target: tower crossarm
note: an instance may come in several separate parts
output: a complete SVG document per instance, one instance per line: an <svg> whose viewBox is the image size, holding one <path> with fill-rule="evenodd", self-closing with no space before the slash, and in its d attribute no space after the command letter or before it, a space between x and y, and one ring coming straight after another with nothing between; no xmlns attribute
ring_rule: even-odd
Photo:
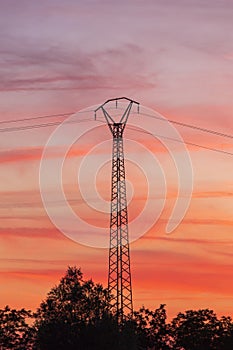
<svg viewBox="0 0 233 350"><path fill-rule="evenodd" d="M101 108L103 113L110 130L113 136L113 138L116 138L123 137L123 132L125 128L133 103L132 100L128 105L119 122L117 122L112 118L104 107L103 105ZM121 127L119 128L118 126L120 125Z"/></svg>

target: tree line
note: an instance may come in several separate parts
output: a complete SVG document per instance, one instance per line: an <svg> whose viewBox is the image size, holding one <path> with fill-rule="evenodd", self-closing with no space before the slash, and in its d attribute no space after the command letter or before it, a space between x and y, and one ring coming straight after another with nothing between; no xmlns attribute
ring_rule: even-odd
<svg viewBox="0 0 233 350"><path fill-rule="evenodd" d="M150 310L144 307L134 312L133 318L118 324L107 290L100 284L96 284L91 280L85 280L80 269L69 266L67 271L58 284L49 291L45 300L40 305L36 312L24 309L18 310L13 309L8 306L0 310L0 349L33 350L135 350L233 350L233 322L231 317L223 316L219 319L214 311L209 309L189 310L179 314L168 323L165 305L160 305L156 310Z"/></svg>

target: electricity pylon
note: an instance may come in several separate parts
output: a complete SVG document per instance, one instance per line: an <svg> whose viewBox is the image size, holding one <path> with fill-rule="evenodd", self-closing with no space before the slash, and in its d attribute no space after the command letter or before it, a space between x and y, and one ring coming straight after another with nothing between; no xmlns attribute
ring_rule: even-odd
<svg viewBox="0 0 233 350"><path fill-rule="evenodd" d="M125 170L124 158L123 139L123 134L132 106L135 102L139 107L139 103L130 99L123 97L108 100L94 111L101 109L113 137L112 160L111 204L110 227L109 261L108 282L108 289L109 295L112 295L112 303L116 311L117 318L119 323L128 318L131 318L133 313L132 292L130 261L130 251L129 246L128 223L127 202L126 193ZM118 100L124 100L129 101L129 103L118 123L112 118L104 107L110 102L115 101L117 106Z"/></svg>

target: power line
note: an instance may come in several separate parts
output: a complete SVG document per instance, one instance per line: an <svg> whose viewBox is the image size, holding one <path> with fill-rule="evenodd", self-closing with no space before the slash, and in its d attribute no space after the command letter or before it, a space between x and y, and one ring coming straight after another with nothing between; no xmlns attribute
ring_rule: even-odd
<svg viewBox="0 0 233 350"><path fill-rule="evenodd" d="M197 130L213 134L219 136L225 137L233 139L233 135L221 133L217 131L203 128L192 125L174 121L173 120L165 119L148 114L139 112L139 114L163 121L167 121L178 125L191 128ZM162 135L158 135L135 128L128 126L128 128L136 130L140 132L159 137L166 139L173 140L171 141L182 143L193 146L208 150L233 156L233 153L215 148L204 146L199 144L186 141L182 141L174 138L170 138L166 136ZM0 128L0 132L7 132L22 131L34 129L54 126L58 126L63 122L57 121L55 122L51 122L29 125L12 127ZM75 112L70 112L68 113L47 115L29 118L18 119L18 120L15 119L7 121L1 121L0 124L7 123L13 123L23 121L27 121L39 119L61 117L67 116ZM86 118L88 119L75 120L64 122L66 124L72 124L87 121L94 120L91 118ZM92 112L94 110L87 110L79 112L78 113Z"/></svg>
<svg viewBox="0 0 233 350"><path fill-rule="evenodd" d="M170 140L176 142L185 144L201 148L208 150L233 156L233 153L231 152L226 151L215 148L210 147L201 145L194 143L189 142L187 141L183 141L178 139L172 138L162 135L151 133L144 130L141 130L138 128L128 126L129 129L135 130L139 132L147 134L153 136L159 137Z"/></svg>
<svg viewBox="0 0 233 350"><path fill-rule="evenodd" d="M6 124L28 121L43 119L53 118L66 117L70 115L77 114L81 114L89 112L93 112L96 110L92 109L87 109L76 112L78 111L64 112L66 113L53 114L38 116L25 118L19 119L12 119L1 121L0 120L0 124Z"/></svg>
<svg viewBox="0 0 233 350"><path fill-rule="evenodd" d="M38 124L29 125L16 127L9 127L0 129L0 132L7 132L22 131L27 130L40 128L45 127L56 126L61 125L61 122L59 121L55 122L53 122ZM64 122L64 124L72 124L81 122L86 121L93 120L93 118L86 118L88 119L76 120Z"/></svg>
<svg viewBox="0 0 233 350"><path fill-rule="evenodd" d="M0 121L0 124L13 123L21 122L26 121L36 120L41 119L54 118L67 116L72 114L75 112L69 112L71 113L66 112L68 113L53 114L49 115L45 115L41 116L33 117L18 119L14 119L2 121Z"/></svg>
<svg viewBox="0 0 233 350"><path fill-rule="evenodd" d="M169 119L165 119L151 114L139 112L140 115L142 115L150 117L161 121L168 122L184 127L189 128L207 133L213 134L219 136L228 138L233 139L233 135L224 133L211 129L201 127L190 124L184 123ZM34 117L18 119L14 119L2 121L0 121L0 124L15 123L19 122L35 120L53 118L65 117L76 113L81 114L79 113L94 112L94 109L91 110L87 110L76 112L71 112L56 114L46 115ZM48 123L36 125L31 125L27 126L15 127L17 129L5 128L0 129L0 132L5 132L3 131L9 132L19 130L27 130L33 128L45 127L50 126L57 125L60 123L58 122L50 122L52 123ZM118 109L122 109L119 106Z"/></svg>
<svg viewBox="0 0 233 350"><path fill-rule="evenodd" d="M162 138L171 140L175 142L181 143L197 147L208 150L233 156L233 153L226 151L201 145L199 144L193 143L186 141L182 141L174 138L170 138L166 136L162 135L155 134L142 130L128 126L128 128L143 133L153 136L161 137ZM51 122L49 123L37 124L25 126L16 127L12 127L0 129L0 132L8 132L21 131L40 128L44 127L48 127L61 125L61 122ZM90 118L86 118L88 119L77 120L65 122L65 124L75 124L86 121L90 121L94 119Z"/></svg>
<svg viewBox="0 0 233 350"><path fill-rule="evenodd" d="M78 114L82 113L91 112L95 111L92 108L91 110L87 110L75 112L75 111L63 113L55 114L45 115L32 117L19 119L12 119L8 120L0 121L0 124L4 124L13 123L21 122L34 120L43 119L53 118L64 117L74 114L78 113Z"/></svg>
<svg viewBox="0 0 233 350"><path fill-rule="evenodd" d="M170 140L176 142L193 146L208 150L233 156L233 153L215 148L210 147L186 141L184 141L174 138L168 137L164 135L161 135L153 133L143 130L142 131L139 127L127 126L127 129L129 129L143 133L147 134L151 136L159 137L161 138ZM105 122L98 120L103 123Z"/></svg>
<svg viewBox="0 0 233 350"><path fill-rule="evenodd" d="M204 128L190 124L180 122L169 119L166 119L149 114L139 112L139 114L150 117L154 119L160 120L166 122L170 122L170 123L185 127L200 131L213 134L219 136L233 139L233 135L220 132L210 129Z"/></svg>
<svg viewBox="0 0 233 350"><path fill-rule="evenodd" d="M139 114L155 119L160 120L164 122L168 122L184 127L204 132L219 136L228 138L233 139L233 135L224 133L211 129L204 128L194 125L180 122L170 119L165 119L151 114L139 112ZM53 118L66 117L73 114L77 113L77 112L72 111L74 112L61 113L57 114L52 114L34 117L18 119L12 119L8 120L0 121L0 124L4 124L21 122L35 120ZM60 122L53 122L49 123L41 124L35 125L27 125L19 127L11 128L4 128L0 129L0 132L8 132L20 130L29 130L35 128L51 126L60 124L58 123ZM95 110L84 110L86 111L82 111L78 112L79 113L83 113L92 112ZM119 106L118 109L120 109Z"/></svg>

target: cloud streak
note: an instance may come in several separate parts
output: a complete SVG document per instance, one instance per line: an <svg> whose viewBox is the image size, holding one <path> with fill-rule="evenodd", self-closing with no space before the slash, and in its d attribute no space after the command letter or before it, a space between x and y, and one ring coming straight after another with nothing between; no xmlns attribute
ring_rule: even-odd
<svg viewBox="0 0 233 350"><path fill-rule="evenodd" d="M0 91L37 90L84 90L111 89L128 88L133 85L136 89L147 89L152 88L156 85L153 80L138 71L133 67L126 68L131 56L135 56L135 63L141 61L141 51L139 46L129 44L118 48L94 52L83 52L78 49L70 55L61 49L52 47L47 50L41 50L37 47L32 47L24 44L20 49L7 52L7 48L0 50L1 56L1 78ZM122 70L121 74L118 74L117 68Z"/></svg>

